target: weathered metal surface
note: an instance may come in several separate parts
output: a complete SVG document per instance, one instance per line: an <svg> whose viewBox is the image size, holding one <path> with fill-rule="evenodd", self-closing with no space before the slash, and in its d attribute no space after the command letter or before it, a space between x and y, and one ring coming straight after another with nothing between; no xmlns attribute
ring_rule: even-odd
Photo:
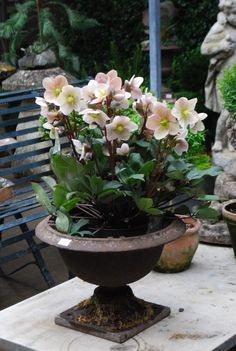
<svg viewBox="0 0 236 351"><path fill-rule="evenodd" d="M95 289L94 294L92 297L65 311L55 318L55 323L62 326L66 327L102 338L110 340L118 343L122 343L136 335L166 317L170 314L170 308L152 303L136 298L133 294L131 289L128 286L110 290L100 287Z"/></svg>
<svg viewBox="0 0 236 351"><path fill-rule="evenodd" d="M183 222L179 220L175 220L167 227L159 231L131 237L125 237L125 232L118 238L109 237L105 238L97 238L73 237L59 233L50 226L49 221L49 217L46 218L36 226L36 236L43 241L51 245L58 247L63 258L70 271L85 281L97 285L112 287L122 286L140 279L150 272L159 258L161 254L164 244L177 238L185 232L185 226Z"/></svg>

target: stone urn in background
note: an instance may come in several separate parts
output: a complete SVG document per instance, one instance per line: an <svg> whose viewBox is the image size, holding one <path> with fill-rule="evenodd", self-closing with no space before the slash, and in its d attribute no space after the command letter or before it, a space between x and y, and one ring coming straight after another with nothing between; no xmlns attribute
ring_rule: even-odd
<svg viewBox="0 0 236 351"><path fill-rule="evenodd" d="M202 223L198 220L190 217L181 216L182 221L186 224L186 229L185 233L175 240L165 245L160 258L156 264L154 270L159 272L166 273L174 273L183 271L189 268L191 264L194 255L197 249L199 243L199 239L198 232Z"/></svg>
<svg viewBox="0 0 236 351"><path fill-rule="evenodd" d="M120 230L119 236L114 237L112 228L108 237L75 237L60 233L53 228L53 221L48 217L41 222L36 228L36 235L42 241L59 248L61 255L70 271L83 280L99 286L94 292L92 297L61 313L55 320L57 324L121 343L169 315L170 308L141 300L133 295L131 288L127 285L142 278L152 270L162 251L163 245L181 236L185 231L185 226L182 220L175 219L163 229L155 229L155 225L149 228L147 233L138 235L134 228L133 236L127 235L126 229Z"/></svg>
<svg viewBox="0 0 236 351"><path fill-rule="evenodd" d="M234 199L223 203L222 210L222 214L224 219L227 224L231 240L231 242L234 252L235 258L236 256L236 199Z"/></svg>

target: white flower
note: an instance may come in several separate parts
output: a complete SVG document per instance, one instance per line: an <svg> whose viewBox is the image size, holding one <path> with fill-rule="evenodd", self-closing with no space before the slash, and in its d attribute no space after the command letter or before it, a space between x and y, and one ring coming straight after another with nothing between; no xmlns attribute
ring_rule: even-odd
<svg viewBox="0 0 236 351"><path fill-rule="evenodd" d="M86 109L80 112L84 116L82 117L85 122L89 124L89 128L93 129L99 126L102 128L104 128L106 124L106 121L110 119L109 118L103 111L99 110L90 109Z"/></svg>
<svg viewBox="0 0 236 351"><path fill-rule="evenodd" d="M122 143L122 145L118 148L116 149L117 155L124 156L128 155L130 150L129 145L126 143Z"/></svg>
<svg viewBox="0 0 236 351"><path fill-rule="evenodd" d="M107 138L109 141L117 139L124 140L128 140L130 136L130 133L138 129L138 125L130 120L127 116L117 116L113 119L112 123L106 125L107 134Z"/></svg>
<svg viewBox="0 0 236 351"><path fill-rule="evenodd" d="M172 110L172 114L176 117L179 122L180 126L184 128L188 126L188 125L192 125L196 123L198 120L198 115L196 111L194 110L197 102L197 98L196 98L189 100L185 97L181 97L176 101L173 109Z"/></svg>
<svg viewBox="0 0 236 351"><path fill-rule="evenodd" d="M207 117L207 114L205 113L199 113L198 116L198 121L194 124L190 125L190 129L193 134L197 134L199 131L203 131L205 128L205 127L202 121L203 120Z"/></svg>
<svg viewBox="0 0 236 351"><path fill-rule="evenodd" d="M179 125L177 121L173 115L171 114L171 110L161 103L157 103L154 109L155 113L152 115L148 117L146 125L147 128L154 131L154 137L158 140L165 138L168 135L176 135L179 131Z"/></svg>
<svg viewBox="0 0 236 351"><path fill-rule="evenodd" d="M72 85L68 85L63 87L61 92L57 99L56 104L60 107L60 111L65 115L69 114L73 111L79 112L80 111L82 106L81 97L81 88L70 86Z"/></svg>

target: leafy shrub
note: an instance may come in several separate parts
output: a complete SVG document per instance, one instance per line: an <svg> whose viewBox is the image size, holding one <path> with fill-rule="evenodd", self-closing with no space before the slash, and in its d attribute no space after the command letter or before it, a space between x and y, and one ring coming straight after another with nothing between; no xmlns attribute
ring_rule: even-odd
<svg viewBox="0 0 236 351"><path fill-rule="evenodd" d="M94 18L100 23L100 26L83 33L83 35L72 38L70 37L74 50L80 52L81 64L84 72L92 75L99 71L107 70L108 67L118 67L113 65L115 58L115 53L119 53L119 65L123 66L121 70L122 74L127 77L124 71L125 65L132 65L132 61L136 52L137 47L145 38L144 27L142 23L142 12L147 6L147 0L130 0L128 3L127 0L106 0L94 1L82 0L78 1L74 0L70 2L75 5L79 11L83 11L86 16ZM143 75L132 68L128 69L134 74Z"/></svg>
<svg viewBox="0 0 236 351"><path fill-rule="evenodd" d="M219 80L218 83L222 97L223 97L224 103L225 108L230 112L232 118L236 119L236 64L235 64L228 68L224 71L222 79Z"/></svg>
<svg viewBox="0 0 236 351"><path fill-rule="evenodd" d="M174 4L179 10L178 19L176 25L173 29L178 38L179 42L183 48L193 48L200 45L212 25L216 20L216 16L219 10L218 7L218 1L214 0L172 0Z"/></svg>
<svg viewBox="0 0 236 351"><path fill-rule="evenodd" d="M79 69L79 65L78 54L75 55L71 49L68 38L77 37L79 31L84 31L89 28L96 26L98 24L95 20L87 18L71 7L59 0L48 1L44 0L39 2L32 0L28 0L23 3L16 4L16 10L7 21L0 23L0 36L8 42L9 52L4 54L4 59L12 64L16 64L19 57L21 48L25 48L27 54L33 53L37 54L42 52L48 48L52 49L56 55L58 60L62 67L76 73Z"/></svg>

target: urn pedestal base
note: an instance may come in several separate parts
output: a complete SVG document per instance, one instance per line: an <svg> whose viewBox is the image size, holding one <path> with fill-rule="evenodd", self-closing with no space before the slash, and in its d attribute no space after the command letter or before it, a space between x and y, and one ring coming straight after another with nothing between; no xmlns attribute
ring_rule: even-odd
<svg viewBox="0 0 236 351"><path fill-rule="evenodd" d="M129 286L124 286L122 287L112 288L100 287L96 288L93 295L88 299L83 301L77 305L63 312L55 318L55 323L59 325L110 340L115 342L122 343L144 330L166 317L170 314L170 308L145 301L134 296L133 292Z"/></svg>

